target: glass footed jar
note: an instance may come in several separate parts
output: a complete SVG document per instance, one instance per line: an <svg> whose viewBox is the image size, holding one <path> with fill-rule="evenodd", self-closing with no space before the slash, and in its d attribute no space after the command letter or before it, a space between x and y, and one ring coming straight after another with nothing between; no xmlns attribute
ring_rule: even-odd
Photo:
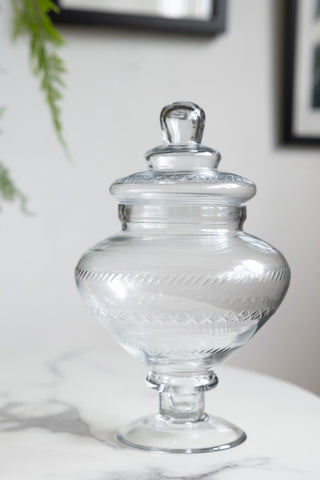
<svg viewBox="0 0 320 480"><path fill-rule="evenodd" d="M254 196L256 188L253 182L238 175L217 171L221 155L215 150L201 145L205 119L204 111L194 103L180 102L165 106L161 113L161 130L164 144L147 152L148 171L131 175L114 182L109 191L118 200L122 232L103 241L86 252L76 266L76 279L78 288L86 306L125 350L150 368L147 385L159 391L160 401L159 413L141 418L120 430L117 435L119 441L129 446L152 451L180 453L196 453L226 449L242 443L247 437L242 430L223 419L206 415L204 408L204 393L217 385L217 379L213 368L247 342L277 309L285 295L289 284L290 272L284 257L274 248L261 240L246 233L242 229L246 214L244 203Z"/></svg>

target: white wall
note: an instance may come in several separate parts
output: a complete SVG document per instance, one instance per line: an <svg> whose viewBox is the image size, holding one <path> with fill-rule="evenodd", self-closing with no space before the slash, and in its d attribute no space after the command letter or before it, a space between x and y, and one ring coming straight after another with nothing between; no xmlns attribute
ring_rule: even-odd
<svg viewBox="0 0 320 480"><path fill-rule="evenodd" d="M143 152L161 142L157 117L162 106L174 100L191 100L204 107L208 116L204 142L221 150L223 154L221 168L253 179L258 184L258 195L248 206L247 230L277 246L286 256L292 268L292 283L287 297L277 313L250 343L231 358L230 363L269 373L299 384L320 393L318 341L320 337L319 247L320 231L318 207L320 163L319 151L276 146L277 100L277 39L275 35L280 2L267 0L229 0L227 32L213 40L88 28L61 28L67 42L64 55L68 67L67 88L63 105L65 132L74 159L72 163L67 161L55 138L46 107L36 82L29 72L26 41L13 46L10 42L8 1L0 14L0 39L2 75L0 105L6 105L7 110L2 122L1 159L9 165L13 176L30 198L29 208L36 213L31 217L23 216L15 207L5 206L0 216L0 241L1 348L43 347L64 349L96 345L109 345L109 337L83 307L74 286L73 270L79 256L86 248L119 229L116 204L107 192L107 187L115 178L144 169Z"/></svg>

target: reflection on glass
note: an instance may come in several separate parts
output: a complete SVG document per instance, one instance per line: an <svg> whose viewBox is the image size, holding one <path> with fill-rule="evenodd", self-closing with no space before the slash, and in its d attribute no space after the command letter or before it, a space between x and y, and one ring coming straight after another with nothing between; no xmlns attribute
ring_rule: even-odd
<svg viewBox="0 0 320 480"><path fill-rule="evenodd" d="M207 21L212 17L214 0L147 0L122 0L60 0L61 7L67 9L87 10L134 15L145 15L170 18L201 20Z"/></svg>
<svg viewBox="0 0 320 480"><path fill-rule="evenodd" d="M312 108L320 108L320 44L315 47L314 54L313 80L312 97Z"/></svg>

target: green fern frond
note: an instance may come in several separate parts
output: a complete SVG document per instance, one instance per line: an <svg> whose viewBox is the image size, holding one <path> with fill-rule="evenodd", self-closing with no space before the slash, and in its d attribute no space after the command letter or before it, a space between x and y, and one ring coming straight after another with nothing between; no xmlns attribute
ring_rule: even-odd
<svg viewBox="0 0 320 480"><path fill-rule="evenodd" d="M30 53L31 67L34 74L39 78L40 86L44 93L48 105L55 130L58 138L65 150L69 155L66 143L63 134L63 130L61 120L61 111L59 103L63 95L65 67L63 59L58 54L59 49L64 45L64 40L54 27L49 16L50 12L60 12L57 6L52 0L11 0L14 12L12 33L14 39L26 34L30 37Z"/></svg>
<svg viewBox="0 0 320 480"><path fill-rule="evenodd" d="M11 178L8 169L0 161L0 209L1 211L3 201L10 202L19 201L21 210L25 213L30 213L27 209L27 198L22 192L15 184ZM0 118L1 118L6 108L0 105Z"/></svg>
<svg viewBox="0 0 320 480"><path fill-rule="evenodd" d="M21 210L25 213L29 213L26 206L27 204L27 200L25 196L21 191L15 184L11 178L8 170L0 161L0 210L4 201L9 202L19 201Z"/></svg>

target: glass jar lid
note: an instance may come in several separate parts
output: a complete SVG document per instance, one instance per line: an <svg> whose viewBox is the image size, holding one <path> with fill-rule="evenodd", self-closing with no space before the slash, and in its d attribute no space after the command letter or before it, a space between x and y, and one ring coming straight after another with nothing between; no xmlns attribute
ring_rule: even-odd
<svg viewBox="0 0 320 480"><path fill-rule="evenodd" d="M205 112L197 105L190 102L176 102L164 107L161 112L160 119L163 144L147 151L145 157L149 167L147 171L136 173L115 181L110 187L110 191L121 204L182 203L187 204L230 204L241 205L254 196L256 191L256 185L251 181L238 175L217 170L221 157L218 151L201 144L202 137L205 124Z"/></svg>

